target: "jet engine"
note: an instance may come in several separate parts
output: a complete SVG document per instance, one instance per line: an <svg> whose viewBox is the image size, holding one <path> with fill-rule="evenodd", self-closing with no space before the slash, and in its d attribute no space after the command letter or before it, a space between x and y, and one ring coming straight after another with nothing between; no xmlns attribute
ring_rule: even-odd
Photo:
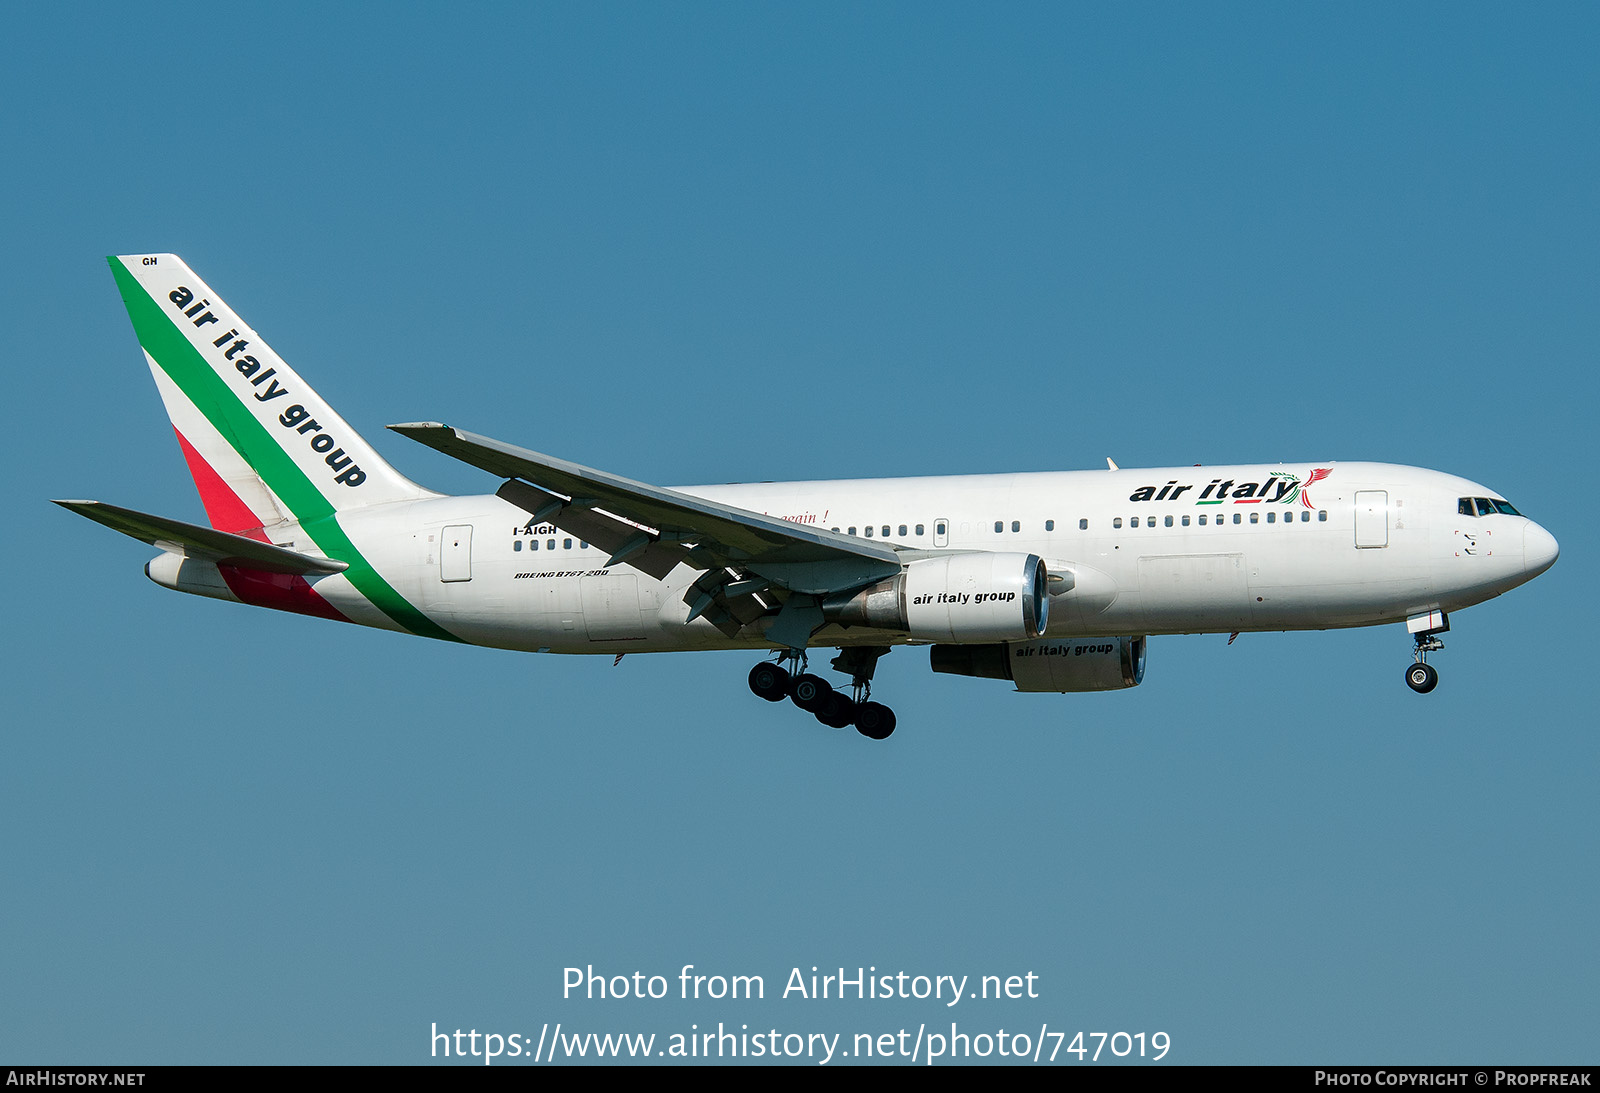
<svg viewBox="0 0 1600 1093"><path fill-rule="evenodd" d="M905 632L914 639L960 643L1006 641L1023 642L1041 635L1046 627L1049 607L1048 572L1039 556L1017 553L977 552L941 556L908 563L900 574L854 592L831 597L821 603L825 621L841 625L860 625Z"/></svg>
<svg viewBox="0 0 1600 1093"><path fill-rule="evenodd" d="M934 645L931 649L931 665L934 672L1011 680L1023 692L1075 692L1124 689L1139 685L1144 676L1147 638L1141 637L1050 639L978 645Z"/></svg>

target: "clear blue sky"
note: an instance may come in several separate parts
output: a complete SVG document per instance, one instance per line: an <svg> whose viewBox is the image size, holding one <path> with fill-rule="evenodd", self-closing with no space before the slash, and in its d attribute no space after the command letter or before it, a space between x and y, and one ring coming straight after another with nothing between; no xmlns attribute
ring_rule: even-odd
<svg viewBox="0 0 1600 1093"><path fill-rule="evenodd" d="M1600 1052L1595 696L1594 409L1600 324L1600 15L1592 5L897 6L723 5L47 9L10 12L0 52L6 465L13 575L0 651L0 1062L423 1062L431 1024L536 1036L543 1021L577 1030L687 1032L690 1025L853 1033L937 1027L1169 1032L1179 1062L1595 1061ZM896 650L879 670L901 730L879 746L748 694L749 654L556 659L463 648L173 595L143 579L147 550L45 503L90 496L191 520L203 516L102 256L177 251L399 467L437 489L482 493L496 483L380 428L432 418L649 481L679 483L1257 461L1377 459L1445 469L1489 484L1560 538L1562 561L1532 585L1455 617L1433 696L1406 690L1404 629L1155 639L1145 686L1113 695L1022 696L995 682L930 675L925 652ZM1039 999L999 1003L804 1002L777 998L791 967L963 975L1037 973ZM562 1001L562 967L675 975L685 965L767 978L762 1003Z"/></svg>

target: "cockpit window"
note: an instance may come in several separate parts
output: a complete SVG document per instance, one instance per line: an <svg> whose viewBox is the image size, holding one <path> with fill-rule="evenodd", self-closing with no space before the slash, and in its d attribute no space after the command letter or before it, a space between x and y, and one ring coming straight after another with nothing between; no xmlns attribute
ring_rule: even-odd
<svg viewBox="0 0 1600 1093"><path fill-rule="evenodd" d="M1521 516L1519 512L1507 502L1499 499L1462 497L1458 501L1458 512L1463 515L1474 516L1484 516L1498 514Z"/></svg>

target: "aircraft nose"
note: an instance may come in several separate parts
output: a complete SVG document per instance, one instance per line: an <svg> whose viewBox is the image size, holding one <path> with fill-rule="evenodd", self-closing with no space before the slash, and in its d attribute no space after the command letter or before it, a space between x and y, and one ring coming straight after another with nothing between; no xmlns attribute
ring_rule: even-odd
<svg viewBox="0 0 1600 1093"><path fill-rule="evenodd" d="M1559 555L1559 545L1553 536L1541 526L1531 521L1525 526L1523 550L1525 571L1530 578L1544 572L1554 564Z"/></svg>

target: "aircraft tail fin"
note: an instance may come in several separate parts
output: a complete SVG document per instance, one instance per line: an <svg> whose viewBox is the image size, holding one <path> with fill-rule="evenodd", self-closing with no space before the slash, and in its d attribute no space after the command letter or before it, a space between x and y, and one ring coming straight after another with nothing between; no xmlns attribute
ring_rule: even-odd
<svg viewBox="0 0 1600 1093"><path fill-rule="evenodd" d="M303 523L340 511L381 503L435 496L397 472L176 255L109 256L108 260L211 523L215 529L266 541L262 528L290 519Z"/></svg>

